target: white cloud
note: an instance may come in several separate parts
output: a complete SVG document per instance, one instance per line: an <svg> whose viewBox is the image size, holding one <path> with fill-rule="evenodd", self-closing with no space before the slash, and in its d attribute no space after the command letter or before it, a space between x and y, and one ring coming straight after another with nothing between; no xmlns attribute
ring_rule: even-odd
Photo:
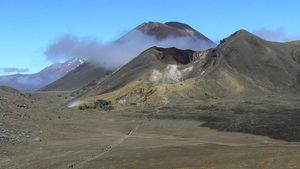
<svg viewBox="0 0 300 169"><path fill-rule="evenodd" d="M291 36L286 33L285 29L281 27L281 28L272 29L260 28L254 30L253 33L258 36L266 40L273 41L283 42L295 40L299 40L300 38L300 36Z"/></svg>
<svg viewBox="0 0 300 169"><path fill-rule="evenodd" d="M27 68L17 68L11 67L7 67L5 68L0 68L0 73L22 73L27 72L30 70Z"/></svg>

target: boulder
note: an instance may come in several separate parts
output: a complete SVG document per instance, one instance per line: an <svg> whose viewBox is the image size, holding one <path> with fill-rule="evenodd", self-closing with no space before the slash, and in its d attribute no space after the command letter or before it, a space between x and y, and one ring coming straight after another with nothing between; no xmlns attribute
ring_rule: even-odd
<svg viewBox="0 0 300 169"><path fill-rule="evenodd" d="M3 96L0 96L0 101L5 100L7 100L7 98Z"/></svg>
<svg viewBox="0 0 300 169"><path fill-rule="evenodd" d="M111 104L111 101L103 100L98 100L94 102L96 109L98 107L105 111L109 111L114 109L113 108Z"/></svg>
<svg viewBox="0 0 300 169"><path fill-rule="evenodd" d="M29 109L29 106L25 104L17 104L17 107L22 108Z"/></svg>

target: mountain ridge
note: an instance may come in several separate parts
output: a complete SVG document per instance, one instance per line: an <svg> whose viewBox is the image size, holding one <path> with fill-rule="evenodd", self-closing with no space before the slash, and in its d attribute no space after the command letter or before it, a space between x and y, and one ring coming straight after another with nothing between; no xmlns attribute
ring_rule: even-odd
<svg viewBox="0 0 300 169"><path fill-rule="evenodd" d="M174 37L189 38L193 40L192 44L193 43L199 43L195 41L207 42L210 46L216 46L213 42L203 35L188 25L177 22L167 22L168 25L162 23L156 22L148 22L139 25L117 40L116 43L123 43L126 39L135 40L135 35L136 37L135 31L141 31L145 35L150 38L154 37L157 38L157 42L167 40ZM65 75L70 77L66 78L62 78L48 85L41 89L42 91L57 90L61 90L62 88L58 87L64 83L67 84L64 86L69 86L73 85L74 87L68 89L64 88L66 90L73 90L77 87L78 90L82 87L88 88L94 85L88 83L98 83L95 81L102 81L103 77L99 76L91 77L91 75L97 75L97 69L89 68L86 65L85 68L91 70L91 71L84 70L89 73L85 75L78 75L75 70L67 75ZM81 80L75 80L76 78L81 76L89 76L88 80L84 85ZM186 28L190 29L194 34L181 30ZM64 80L66 79L74 79L70 82ZM108 72L112 72L114 70L108 70ZM104 74L100 72L101 75L106 75L104 72ZM79 84L75 87L74 84ZM55 85L58 88L54 88ZM178 38L174 40L179 40ZM99 68L99 70L103 68ZM89 87L86 86L89 85Z"/></svg>
<svg viewBox="0 0 300 169"><path fill-rule="evenodd" d="M191 51L188 56L190 62L185 62L186 66L180 66L173 53L181 53L185 51L174 48L161 48L153 47L146 50L126 65L122 67L119 71L115 72L93 89L82 96L93 96L109 92L121 88L134 81L149 82L149 78L153 76L161 78L165 77L162 71L166 71L175 75L183 75L182 70L190 70L178 82L194 78L203 83L201 86L208 89L211 88L208 92L217 95L223 95L224 93L238 93L246 91L260 91L281 90L299 85L299 79L298 75L300 71L299 64L293 58L291 48L285 43L275 43L266 41L244 30L239 30L224 40L216 48L201 52ZM173 61L162 61L164 55L164 51L171 51ZM194 59L195 56L199 58ZM206 88L204 85L208 85Z"/></svg>

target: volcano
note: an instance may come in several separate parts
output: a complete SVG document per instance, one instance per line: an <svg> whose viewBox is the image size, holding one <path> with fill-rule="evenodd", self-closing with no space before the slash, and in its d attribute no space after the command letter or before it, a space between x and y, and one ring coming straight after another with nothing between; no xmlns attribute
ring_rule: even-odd
<svg viewBox="0 0 300 169"><path fill-rule="evenodd" d="M134 41L141 42L140 36L141 34L144 41L151 40L152 42L153 38L157 44L163 41L167 41L171 40L174 41L178 41L183 40L177 38L186 38L185 41L189 40L189 43L198 48L202 49L206 49L215 46L215 43L202 34L191 27L189 25L177 22L168 22L164 23L154 22L148 22L140 25L130 31L115 42L117 44L127 43L129 40L128 44ZM100 81L102 81L104 76L106 76L110 72L116 71L113 69L108 70L96 64L90 63L91 64L84 65L66 75L66 76L46 86L41 89L43 91L54 91L61 90L68 91L78 89L84 87L85 89L89 88ZM95 57L94 60L98 60ZM151 47L150 45L146 47Z"/></svg>

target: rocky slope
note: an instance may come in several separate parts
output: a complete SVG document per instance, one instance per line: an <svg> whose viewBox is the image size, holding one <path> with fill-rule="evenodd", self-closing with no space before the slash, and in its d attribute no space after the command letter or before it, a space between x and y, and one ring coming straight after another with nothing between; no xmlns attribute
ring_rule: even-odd
<svg viewBox="0 0 300 169"><path fill-rule="evenodd" d="M190 26L186 24L178 22L168 22L164 23L156 22L145 22L138 26L132 30L127 34L126 34L118 40L121 41L129 36L131 36L131 32L138 31L139 31L146 35L155 37L158 40L164 40L170 38L174 38L189 37L194 40L200 40L204 41L213 46L215 46L215 43L204 35L199 32Z"/></svg>
<svg viewBox="0 0 300 169"><path fill-rule="evenodd" d="M42 91L68 91L77 89L80 87L87 85L87 84L92 85L95 80L99 80L100 79L105 78L105 76L111 73L111 71L95 65L88 63L86 63L81 65L77 68L56 81L40 89Z"/></svg>

